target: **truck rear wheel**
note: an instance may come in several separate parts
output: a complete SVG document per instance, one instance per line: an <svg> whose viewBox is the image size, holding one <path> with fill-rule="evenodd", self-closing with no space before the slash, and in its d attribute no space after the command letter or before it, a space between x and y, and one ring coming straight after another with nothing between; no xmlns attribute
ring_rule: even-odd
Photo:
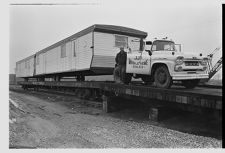
<svg viewBox="0 0 225 153"><path fill-rule="evenodd" d="M168 68L164 65L162 66L160 66L156 68L154 75L154 79L156 86L156 87L161 88L170 88L170 87L172 83L172 79L169 73Z"/></svg>
<svg viewBox="0 0 225 153"><path fill-rule="evenodd" d="M196 80L183 80L182 83L183 86L188 89L192 89L196 87L200 81L199 79L194 79Z"/></svg>

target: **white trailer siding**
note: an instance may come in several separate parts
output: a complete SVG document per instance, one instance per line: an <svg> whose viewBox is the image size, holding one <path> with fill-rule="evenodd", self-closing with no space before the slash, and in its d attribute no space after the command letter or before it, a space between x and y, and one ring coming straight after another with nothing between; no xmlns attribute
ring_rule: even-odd
<svg viewBox="0 0 225 153"><path fill-rule="evenodd" d="M124 39L120 36L126 36L126 45L133 50L139 50L139 42L132 42L132 40L138 41L140 38L144 38L148 35L145 32L129 28L119 26L109 25L103 25L95 24L83 30L49 46L40 51L36 53L35 70L34 67L34 60L29 60L26 65L23 61L27 59L27 58L21 61L16 65L18 65L17 72L20 77L26 77L33 76L33 74L38 76L41 75L60 73L66 74L64 76L73 74L73 73L64 73L66 72L74 72L78 71L89 70L90 73L85 73L88 75L94 75L98 74L108 72L108 68L113 68L115 63L115 55L119 52L119 48L118 44L121 44L121 41L117 41L120 39ZM91 69L91 67L98 68L106 68L103 72L102 69ZM76 75L84 75L81 73L74 73ZM117 39L115 44L115 35Z"/></svg>
<svg viewBox="0 0 225 153"><path fill-rule="evenodd" d="M45 73L45 67L44 64L45 66L44 61L45 61L44 58L44 53L40 53L42 54L37 54L36 57L36 75L40 75Z"/></svg>
<svg viewBox="0 0 225 153"><path fill-rule="evenodd" d="M58 47L55 47L57 48L54 48L44 53L45 59L43 62L44 67L45 71L43 70L45 74L54 73L58 71L58 65L62 65L62 67L64 67L64 63L58 60L59 59L58 57L60 53L60 49L62 48Z"/></svg>
<svg viewBox="0 0 225 153"><path fill-rule="evenodd" d="M24 68L25 70L25 66L24 62L17 62L16 65L16 77L23 77L24 75L24 71L25 73Z"/></svg>
<svg viewBox="0 0 225 153"><path fill-rule="evenodd" d="M33 57L29 59L28 75L27 73L28 76L33 76L34 74L34 57Z"/></svg>
<svg viewBox="0 0 225 153"><path fill-rule="evenodd" d="M115 58L116 54L120 51L119 47L115 46L115 35L117 35L118 34L111 34L98 32L94 32L94 53L93 60L91 66L92 67L114 67L115 65ZM137 50L139 50L140 46L140 41L139 43L140 38L123 35L119 35L120 36L124 36L128 38L128 47L130 47L132 51ZM126 49L125 47L125 51L128 51L127 47Z"/></svg>
<svg viewBox="0 0 225 153"><path fill-rule="evenodd" d="M93 41L92 37L92 33L89 33L85 35L80 37L76 40L77 44L75 44L75 47L77 47L77 50L75 50L76 57L74 58L75 62L75 69L79 71L80 70L85 70L90 69L91 62L92 58L93 52L91 47L93 46L92 39Z"/></svg>
<svg viewBox="0 0 225 153"><path fill-rule="evenodd" d="M16 77L32 77L34 72L34 56L31 56L27 58L16 63Z"/></svg>
<svg viewBox="0 0 225 153"><path fill-rule="evenodd" d="M37 76L39 74L44 74L59 73L80 70L85 70L90 69L91 62L92 56L92 33L89 33L74 40L73 40L61 45L42 53L37 55L38 57L39 55L39 64L37 64L36 68L37 68L36 72ZM66 49L65 57L61 56L61 52L62 48L63 45L65 45L65 51ZM74 54L74 50L75 52L75 57Z"/></svg>

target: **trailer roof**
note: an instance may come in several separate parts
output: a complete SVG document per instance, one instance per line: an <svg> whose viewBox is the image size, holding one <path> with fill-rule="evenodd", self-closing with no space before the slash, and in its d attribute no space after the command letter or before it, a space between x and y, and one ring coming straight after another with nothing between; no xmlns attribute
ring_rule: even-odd
<svg viewBox="0 0 225 153"><path fill-rule="evenodd" d="M30 55L30 56L16 62L16 65L21 63L22 62L30 59L34 57L36 55L34 54Z"/></svg>
<svg viewBox="0 0 225 153"><path fill-rule="evenodd" d="M60 41L37 52L36 54L40 54L58 46L59 46L67 42L80 37L94 31L99 32L115 34L118 34L132 36L141 38L145 38L147 37L147 33L146 32L135 29L130 28L126 27L111 25L95 24L83 30L68 37Z"/></svg>
<svg viewBox="0 0 225 153"><path fill-rule="evenodd" d="M95 31L109 33L121 34L126 35L138 37L142 38L146 38L147 37L147 33L146 32L135 29L130 28L126 27L111 25L107 25L95 24L94 26L93 24L94 30Z"/></svg>

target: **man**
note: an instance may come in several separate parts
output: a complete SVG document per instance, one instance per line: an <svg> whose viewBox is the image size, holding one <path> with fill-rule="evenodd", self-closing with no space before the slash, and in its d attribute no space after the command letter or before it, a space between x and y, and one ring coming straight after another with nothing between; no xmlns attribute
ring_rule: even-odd
<svg viewBox="0 0 225 153"><path fill-rule="evenodd" d="M115 58L116 63L116 67L114 72L115 74L114 73L115 81L118 83L122 83L120 82L124 83L125 80L126 66L127 53L124 51L124 47L120 47L120 51L116 56L116 60Z"/></svg>

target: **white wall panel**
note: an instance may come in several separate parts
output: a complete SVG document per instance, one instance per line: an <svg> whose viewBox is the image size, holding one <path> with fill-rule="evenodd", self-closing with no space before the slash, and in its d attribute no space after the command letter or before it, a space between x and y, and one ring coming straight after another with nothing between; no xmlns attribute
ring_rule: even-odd
<svg viewBox="0 0 225 153"><path fill-rule="evenodd" d="M57 55L57 60L56 58L57 64L57 72L61 72L70 71L72 68L72 52L71 54L72 50L72 44L71 42L67 42L66 45L66 57L63 57L62 59L61 54L61 46L60 46L56 48L57 50L56 49Z"/></svg>
<svg viewBox="0 0 225 153"><path fill-rule="evenodd" d="M46 53L42 53L38 55L39 57L39 64L36 64L36 73L37 75L42 74L44 74L45 70L44 72L44 54ZM37 58L37 57L36 56L36 58Z"/></svg>
<svg viewBox="0 0 225 153"><path fill-rule="evenodd" d="M16 76L19 77L31 77L33 76L34 68L34 56L32 56L30 57L25 59L21 61L16 64Z"/></svg>
<svg viewBox="0 0 225 153"><path fill-rule="evenodd" d="M29 70L28 74L29 76L33 76L34 72L34 57L33 57L29 59Z"/></svg>
<svg viewBox="0 0 225 153"><path fill-rule="evenodd" d="M45 69L46 69L45 73L52 73L57 72L57 56L58 56L57 52L57 48L53 48L55 49L52 49L46 52L45 55Z"/></svg>
<svg viewBox="0 0 225 153"><path fill-rule="evenodd" d="M92 43L92 33L89 33L83 36L78 38L77 43L77 47L76 56L75 61L76 59L75 66L76 70L89 69L90 67L91 62L92 58L92 48L91 48L93 44Z"/></svg>
<svg viewBox="0 0 225 153"><path fill-rule="evenodd" d="M57 73L72 71L77 70L89 69L90 67L91 62L92 58L92 33L90 33L75 39L77 40L70 41L66 43L66 56L62 58L61 55L61 46L59 46L39 55L39 59L40 61L38 66L37 64L37 67L36 74L40 74ZM73 47L74 47L73 41L77 42L76 43L76 56L74 57Z"/></svg>
<svg viewBox="0 0 225 153"><path fill-rule="evenodd" d="M90 68L90 64L93 67L114 67L115 63L115 55L119 52L119 48L115 46L115 34L110 34L98 32L94 32L94 39L93 37L93 33L91 32L72 41L66 42L66 57L61 58L61 46L56 47L50 50L40 54L38 54L39 58L39 64L36 64L36 75L54 73L58 73L72 71L86 70ZM34 60L29 58L29 66L25 69L25 61L21 61L21 62L17 64L17 76L21 77L32 76L34 72ZM128 36L128 46L133 50L139 50L139 42L134 42L133 40L137 41L141 39L133 37ZM94 41L94 56L92 56L93 52L92 45L93 47L93 39ZM75 48L75 52L76 56L74 56L74 46ZM126 48L125 51L129 51ZM73 41L75 43L75 47L74 45Z"/></svg>
<svg viewBox="0 0 225 153"><path fill-rule="evenodd" d="M119 51L119 47L116 47L115 44L115 34L102 33L98 32L94 32L94 53L95 55L99 55L104 56L104 55L111 56L116 56L116 55ZM139 50L140 44L138 41L141 39L139 38L123 35L127 37L128 37L128 47L129 47L133 50L131 51L138 50ZM125 48L126 52L127 51L129 50Z"/></svg>
<svg viewBox="0 0 225 153"><path fill-rule="evenodd" d="M94 52L93 61L91 66L94 67L114 67L116 54L120 51L119 47L116 47L115 44L115 34L102 33L98 32L94 32ZM128 47L130 47L132 51L136 51L139 50L140 44L140 42L136 42L140 40L140 38L125 36L128 37ZM127 47L126 49L125 47L125 51L128 51Z"/></svg>

